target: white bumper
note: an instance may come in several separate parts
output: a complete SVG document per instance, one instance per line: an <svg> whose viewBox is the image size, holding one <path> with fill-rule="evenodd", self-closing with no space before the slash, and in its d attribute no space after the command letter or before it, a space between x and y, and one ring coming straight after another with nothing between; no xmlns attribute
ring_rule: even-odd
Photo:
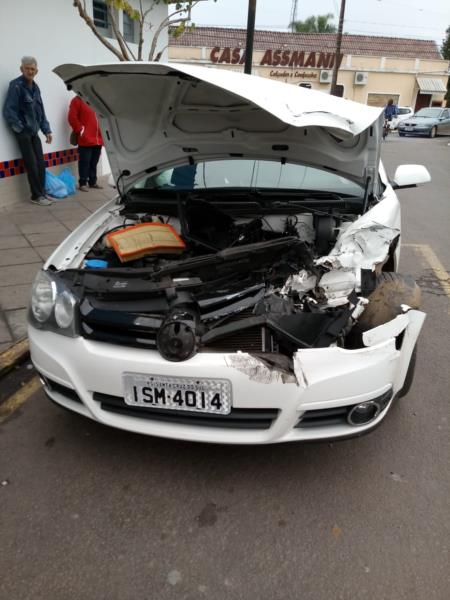
<svg viewBox="0 0 450 600"><path fill-rule="evenodd" d="M57 391L46 390L53 400L71 410L110 426L138 433L194 441L242 444L257 444L293 441L308 441L344 437L361 434L375 427L388 412L392 399L378 417L368 425L355 427L346 423L330 424L320 420L312 426L298 426L307 411L336 408L356 404L379 397L392 390L392 398L402 388L412 352L425 317L423 312L412 310L407 313L406 327L401 348L396 350L392 322L378 328L377 344L359 350L346 350L335 347L319 349L301 350L294 355L295 381L283 383L280 372L270 370L247 354L199 353L188 361L177 363L167 362L155 351L130 348L90 341L81 337L71 338L29 327L29 337L32 360L38 371L52 382L75 390L82 402L77 402ZM124 395L122 375L127 372L184 377L202 377L227 379L231 382L233 409L265 409L275 415L264 429L227 426L204 426L196 419L194 424L170 421L170 417L163 422L130 414L117 414L102 408L101 402L94 398L94 393L119 397ZM385 327L386 339L379 341L382 336Z"/></svg>

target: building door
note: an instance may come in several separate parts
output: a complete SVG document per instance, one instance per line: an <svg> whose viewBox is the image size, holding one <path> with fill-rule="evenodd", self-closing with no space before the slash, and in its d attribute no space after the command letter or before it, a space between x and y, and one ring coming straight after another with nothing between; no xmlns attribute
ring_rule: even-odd
<svg viewBox="0 0 450 600"><path fill-rule="evenodd" d="M431 101L432 95L430 94L426 94L418 92L415 106L414 111L415 112L416 112L422 108L431 106Z"/></svg>

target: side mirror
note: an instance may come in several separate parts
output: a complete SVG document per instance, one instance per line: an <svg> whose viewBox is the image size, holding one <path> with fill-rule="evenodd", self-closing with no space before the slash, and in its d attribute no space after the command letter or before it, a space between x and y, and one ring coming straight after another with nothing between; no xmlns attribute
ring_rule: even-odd
<svg viewBox="0 0 450 600"><path fill-rule="evenodd" d="M422 165L400 165L396 170L393 181L393 188L396 189L412 187L431 181L431 177L427 168Z"/></svg>

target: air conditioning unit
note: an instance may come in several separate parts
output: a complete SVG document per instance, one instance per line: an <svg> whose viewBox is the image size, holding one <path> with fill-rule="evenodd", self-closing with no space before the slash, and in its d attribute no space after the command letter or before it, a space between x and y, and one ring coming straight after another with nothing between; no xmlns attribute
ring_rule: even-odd
<svg viewBox="0 0 450 600"><path fill-rule="evenodd" d="M355 75L354 84L357 85L366 85L368 81L368 73L366 72L356 72Z"/></svg>
<svg viewBox="0 0 450 600"><path fill-rule="evenodd" d="M332 79L332 71L330 70L321 70L319 79L320 83L331 83Z"/></svg>

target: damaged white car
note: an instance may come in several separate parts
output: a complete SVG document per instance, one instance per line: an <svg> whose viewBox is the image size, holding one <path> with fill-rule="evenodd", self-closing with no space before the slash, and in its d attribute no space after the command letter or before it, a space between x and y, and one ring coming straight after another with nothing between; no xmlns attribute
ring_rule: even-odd
<svg viewBox="0 0 450 600"><path fill-rule="evenodd" d="M420 291L411 278L397 274L400 243L400 206L393 188L413 186L429 180L427 169L417 165L399 166L391 186L380 163L380 141L383 117L377 109L302 88L247 75L198 67L143 63L96 66L63 65L55 70L65 83L93 107L98 114L119 196L88 218L53 252L34 282L29 318L30 353L49 397L61 406L115 428L163 437L208 442L253 444L343 438L368 432L382 421L395 398L406 393L412 380L417 339L425 317L420 308Z"/></svg>

